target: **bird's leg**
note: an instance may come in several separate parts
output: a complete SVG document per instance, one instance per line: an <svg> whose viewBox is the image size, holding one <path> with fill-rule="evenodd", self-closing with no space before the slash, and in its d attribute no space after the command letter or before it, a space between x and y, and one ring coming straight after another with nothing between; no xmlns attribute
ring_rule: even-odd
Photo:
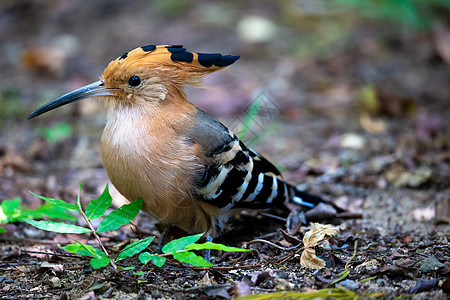
<svg viewBox="0 0 450 300"><path fill-rule="evenodd" d="M205 260L209 262L210 262L210 257L211 249L206 249L205 252ZM206 238L207 242L212 242L213 240L213 238L209 235L207 235Z"/></svg>
<svg viewBox="0 0 450 300"><path fill-rule="evenodd" d="M157 253L161 254L162 253L162 249L165 244L165 241L169 232L171 228L171 226L164 226L164 229L162 233L161 234L157 247Z"/></svg>

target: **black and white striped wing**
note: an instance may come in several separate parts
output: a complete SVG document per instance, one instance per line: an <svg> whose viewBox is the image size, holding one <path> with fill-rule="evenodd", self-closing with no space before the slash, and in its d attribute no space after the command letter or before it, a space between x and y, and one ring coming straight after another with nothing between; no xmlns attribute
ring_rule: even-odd
<svg viewBox="0 0 450 300"><path fill-rule="evenodd" d="M192 135L193 140L201 145L210 161L205 166L204 172L199 180L196 192L200 200L210 203L224 210L239 208L266 208L278 205L293 197L293 188L282 180L280 172L266 159L244 145L237 137L218 121L205 113L199 110L197 120L198 127Z"/></svg>
<svg viewBox="0 0 450 300"><path fill-rule="evenodd" d="M207 166L204 178L200 185L199 191L205 201L225 210L237 208L266 208L278 205L291 198L292 193L289 186L284 182L275 167L266 160L251 150L246 148L237 138L233 143L233 147L226 153L216 155L216 162Z"/></svg>

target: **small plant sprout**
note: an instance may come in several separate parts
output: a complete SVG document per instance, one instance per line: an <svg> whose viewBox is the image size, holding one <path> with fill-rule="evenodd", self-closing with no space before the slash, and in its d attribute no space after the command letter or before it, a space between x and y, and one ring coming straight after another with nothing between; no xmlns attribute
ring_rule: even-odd
<svg viewBox="0 0 450 300"><path fill-rule="evenodd" d="M128 245L115 257L111 256L100 239L99 233L115 230L124 225L129 223L136 217L140 210L142 205L142 199L138 199L115 210L111 211L108 215L104 216L107 210L112 205L112 198L109 193L107 184L102 194L96 199L90 201L85 211L81 204L81 184L77 199L76 205L72 203L42 196L29 192L47 202L47 205L52 205L64 211L69 210L80 213L83 218L87 226L80 226L63 222L56 222L51 220L43 221L38 221L22 218L22 220L39 229L60 233L68 233L75 234L92 233L96 240L99 248L84 244L76 240L74 244L70 244L60 248L69 252L90 257L90 265L95 269L108 266L113 270L118 273L123 270L129 270L135 267L122 267L117 265L117 262L140 253L139 259L144 265L139 271L134 273L134 275L143 275L142 268L151 261L155 266L162 267L166 261L166 256L171 256L175 259L181 262L200 267L209 267L213 265L192 251L206 249L219 250L229 252L234 252L251 251L248 249L236 248L210 242L199 244L195 243L205 234L202 233L174 240L166 244L162 249L163 254L157 254L143 251L151 244L155 237L153 236L136 241ZM10 214L10 211L17 206L17 199L16 202L5 205L6 209L2 207L4 215ZM103 218L96 229L93 225L92 220ZM0 213L0 221L2 216ZM39 217L46 216L44 214Z"/></svg>

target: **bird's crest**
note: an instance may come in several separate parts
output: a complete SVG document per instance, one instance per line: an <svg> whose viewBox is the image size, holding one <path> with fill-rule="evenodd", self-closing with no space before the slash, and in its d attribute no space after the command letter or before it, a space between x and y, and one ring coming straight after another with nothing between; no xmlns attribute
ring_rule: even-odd
<svg viewBox="0 0 450 300"><path fill-rule="evenodd" d="M235 62L240 56L224 55L215 53L211 54L190 52L185 49L182 45L146 45L125 53L115 60L111 62L105 70L102 77L106 80L110 78L120 79L117 77L128 76L134 72L138 72L147 73L151 76L156 76L177 85L191 84L196 85L201 85L201 78L208 74L228 66Z"/></svg>

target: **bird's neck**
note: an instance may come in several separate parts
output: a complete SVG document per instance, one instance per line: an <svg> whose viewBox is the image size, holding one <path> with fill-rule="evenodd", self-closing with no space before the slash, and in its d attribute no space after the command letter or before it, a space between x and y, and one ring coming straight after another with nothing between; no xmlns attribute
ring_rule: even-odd
<svg viewBox="0 0 450 300"><path fill-rule="evenodd" d="M150 101L143 99L136 99L130 104L107 103L107 119L105 131L110 133L112 140L115 136L120 136L129 140L160 133L162 137L166 136L183 135L191 130L193 126L193 121L192 114L195 114L195 106L186 100L184 92L180 89L173 88L173 89L168 88L166 98L160 101Z"/></svg>
<svg viewBox="0 0 450 300"><path fill-rule="evenodd" d="M154 97L149 98L137 97L128 101L120 101L112 99L106 102L107 114L107 125L116 122L136 121L144 119L149 122L155 121L173 125L183 119L183 116L193 113L195 110L195 106L186 100L186 96L184 92L181 88L174 87L165 88L165 96L160 98Z"/></svg>

